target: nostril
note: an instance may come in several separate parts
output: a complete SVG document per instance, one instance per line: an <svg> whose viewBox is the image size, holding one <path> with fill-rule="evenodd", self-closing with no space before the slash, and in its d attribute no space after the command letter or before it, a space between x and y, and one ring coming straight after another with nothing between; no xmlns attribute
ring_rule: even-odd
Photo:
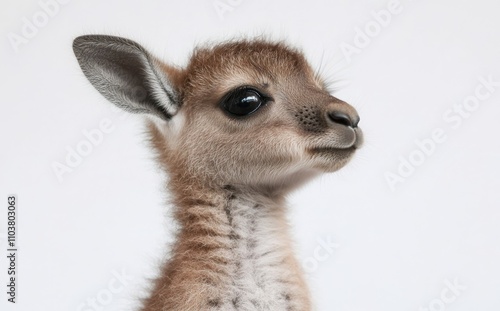
<svg viewBox="0 0 500 311"><path fill-rule="evenodd" d="M355 120L352 120L350 116L345 113L338 111L333 111L328 113L328 116L331 121L335 123L340 124L351 127L356 127L359 122L359 118L360 117L356 116Z"/></svg>

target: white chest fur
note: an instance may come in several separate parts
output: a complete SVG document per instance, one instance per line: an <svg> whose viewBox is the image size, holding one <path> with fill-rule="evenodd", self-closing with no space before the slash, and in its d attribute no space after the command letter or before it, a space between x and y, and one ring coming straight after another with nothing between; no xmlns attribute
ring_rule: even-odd
<svg viewBox="0 0 500 311"><path fill-rule="evenodd" d="M239 198L232 198L225 210L232 228L231 236L232 244L231 249L232 257L231 273L228 286L230 295L224 299L224 304L217 310L270 310L274 311L289 310L305 310L301 307L300 291L297 280L297 271L290 266L291 253L287 233L287 225L283 215L283 208L278 206L266 206L247 200Z"/></svg>

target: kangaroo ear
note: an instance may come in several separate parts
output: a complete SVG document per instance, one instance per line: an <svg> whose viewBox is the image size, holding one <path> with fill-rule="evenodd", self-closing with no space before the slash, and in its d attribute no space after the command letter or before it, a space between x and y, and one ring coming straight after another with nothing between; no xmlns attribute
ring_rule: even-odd
<svg viewBox="0 0 500 311"><path fill-rule="evenodd" d="M107 99L122 109L135 113L147 113L155 115L165 120L169 120L178 111L180 103L178 93L165 71L161 69L162 64L152 56L141 46L135 42L124 38L101 35L87 35L78 37L73 41L73 49L82 71L94 87Z"/></svg>

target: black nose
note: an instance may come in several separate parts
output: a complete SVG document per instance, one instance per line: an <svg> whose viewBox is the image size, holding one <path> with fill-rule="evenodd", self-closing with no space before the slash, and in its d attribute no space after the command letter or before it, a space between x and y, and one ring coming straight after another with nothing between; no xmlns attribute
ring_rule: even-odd
<svg viewBox="0 0 500 311"><path fill-rule="evenodd" d="M358 124L360 119L358 115L353 118L351 117L347 114L343 112L337 111L333 111L328 113L328 116L331 121L335 123L341 124L346 126L355 128Z"/></svg>

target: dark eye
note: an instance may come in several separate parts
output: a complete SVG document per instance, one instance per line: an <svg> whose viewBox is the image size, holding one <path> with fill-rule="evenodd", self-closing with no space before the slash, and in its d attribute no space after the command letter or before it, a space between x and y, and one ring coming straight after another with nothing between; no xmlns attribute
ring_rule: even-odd
<svg viewBox="0 0 500 311"><path fill-rule="evenodd" d="M266 102L266 98L264 96L254 89L246 87L239 88L234 90L225 96L222 100L222 107L228 112L234 115L239 116L243 116L251 114L257 110Z"/></svg>

